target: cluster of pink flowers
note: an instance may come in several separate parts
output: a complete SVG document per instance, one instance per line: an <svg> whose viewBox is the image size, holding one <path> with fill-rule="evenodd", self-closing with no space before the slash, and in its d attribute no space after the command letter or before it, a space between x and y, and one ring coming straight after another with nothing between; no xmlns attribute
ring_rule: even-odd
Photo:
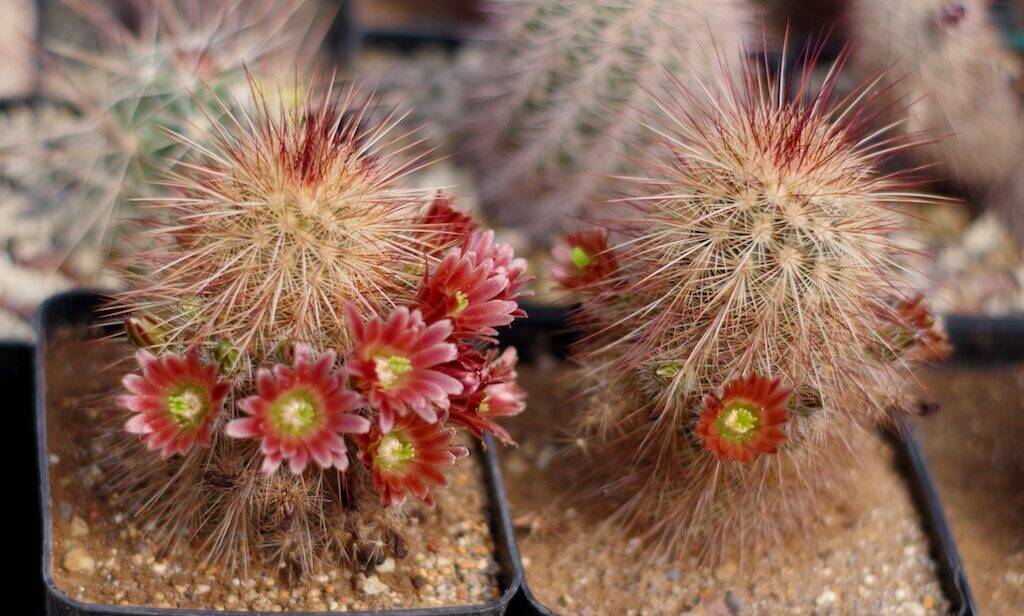
<svg viewBox="0 0 1024 616"><path fill-rule="evenodd" d="M334 350L315 351L302 342L294 343L291 365L278 364L257 369L254 391L234 391L236 411L223 429L228 437L259 440L266 474L276 473L284 462L291 473L302 474L311 461L323 468L345 471L349 464L349 447L356 446L356 458L370 470L385 504L400 503L409 494L431 504L430 490L446 484L444 469L468 452L453 442L458 427L480 438L488 432L503 442L512 443L511 435L494 420L523 411L525 394L516 383L516 355L513 348L499 354L496 348L497 329L526 314L517 305L526 281L524 260L514 258L511 250L439 197L424 218L425 243L443 251L437 264L426 271L412 305L398 308L389 315L364 318L352 303L342 307L354 344L340 363ZM167 351L157 358L144 349L137 353L142 372L124 377L127 393L118 399L119 405L133 413L125 427L166 457L187 452L193 445L208 446L233 386L216 360L205 361L194 347L183 354Z"/></svg>

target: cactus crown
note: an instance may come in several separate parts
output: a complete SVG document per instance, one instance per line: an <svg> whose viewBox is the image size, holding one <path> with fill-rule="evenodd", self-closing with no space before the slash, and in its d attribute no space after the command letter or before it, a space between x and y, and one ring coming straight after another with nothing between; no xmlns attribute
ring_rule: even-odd
<svg viewBox="0 0 1024 616"><path fill-rule="evenodd" d="M420 221L427 192L402 189L399 179L423 160L400 161L389 150L393 137L387 135L401 118L387 112L380 123L367 128L368 103L351 88L342 93L325 93L321 107L264 108L216 129L205 146L195 148L200 157L168 177L181 197L156 203L159 223L145 233L155 246L131 260L160 264L143 272L126 272L137 288L129 295L136 306L163 315L166 341L187 346L205 340L229 340L247 355L266 356L278 343L298 340L316 342L319 347L350 343L351 337L339 308L353 301L366 313L389 310L412 300L426 264L435 259L422 235L431 227Z"/></svg>
<svg viewBox="0 0 1024 616"><path fill-rule="evenodd" d="M750 516L750 510L771 512L799 501L799 491L814 485L855 431L889 417L901 406L908 365L917 357L942 351L933 320L921 328L906 317L918 304L899 283L907 249L895 235L902 227L898 204L932 200L907 188L898 177L878 172L880 160L905 145L880 132L861 137L873 120L864 89L839 102L832 98L837 65L822 90L805 101L809 72L799 79L795 100L785 99L786 83L761 79L751 67L713 94L691 92L678 78L672 96L657 98L658 111L647 119L662 141L634 190L637 217L609 225L623 240L609 248L606 233L569 236L557 252L556 274L564 285L587 294L580 321L592 333L576 351L593 397L580 423L586 432L656 478L637 488L622 513L675 548L695 537L750 527L752 517L769 526L771 514ZM587 259L575 258L576 247L586 252ZM701 112L689 112L702 99Z"/></svg>

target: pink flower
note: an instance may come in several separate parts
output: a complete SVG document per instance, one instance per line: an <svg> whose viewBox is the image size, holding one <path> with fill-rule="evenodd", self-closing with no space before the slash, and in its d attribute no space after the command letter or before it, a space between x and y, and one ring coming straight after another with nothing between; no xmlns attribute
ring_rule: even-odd
<svg viewBox="0 0 1024 616"><path fill-rule="evenodd" d="M464 213L452 207L450 197L440 191L436 195L429 209L422 219L426 241L433 249L442 249L452 245L462 243L477 227L473 219Z"/></svg>
<svg viewBox="0 0 1024 616"><path fill-rule="evenodd" d="M213 422L221 411L230 386L219 379L216 365L201 362L197 348L191 348L184 354L166 353L158 358L145 350L136 351L136 358L142 369L142 374L129 374L124 377L123 385L131 393L118 396L116 403L135 414L124 424L127 431L138 435L150 450L159 450L165 459L177 453L185 453L197 442L202 446L209 446Z"/></svg>
<svg viewBox="0 0 1024 616"><path fill-rule="evenodd" d="M450 444L455 432L438 424L426 423L416 416L410 415L402 418L387 432L376 425L370 434L357 437L360 450L359 457L372 473L374 482L380 493L384 506L402 503L408 494L413 495L428 505L434 505L430 493L433 488L446 486L445 467L453 465L457 460L468 455L468 449Z"/></svg>
<svg viewBox="0 0 1024 616"><path fill-rule="evenodd" d="M593 288L606 283L617 273L618 266L615 254L609 247L607 232L601 228L596 230L580 231L566 235L553 251L553 261L550 267L552 278L563 288L568 290Z"/></svg>
<svg viewBox="0 0 1024 616"><path fill-rule="evenodd" d="M460 254L460 250L454 249L449 251L434 272L427 274L417 297L417 304L428 323L449 319L453 325L455 338L480 338L487 339L497 335L496 327L507 325L513 321L513 315L518 307L516 302L501 299L509 282L503 271L497 270L489 259L477 263L472 255Z"/></svg>
<svg viewBox="0 0 1024 616"><path fill-rule="evenodd" d="M516 415L525 409L525 391L515 382L517 375L515 369L517 355L514 348L508 348L499 356L491 361L480 376L479 387L472 391L454 399L449 417L450 421L461 425L474 434L478 439L487 431L506 444L514 444L514 440L505 428L496 423L495 418Z"/></svg>
<svg viewBox="0 0 1024 616"><path fill-rule="evenodd" d="M509 245L495 242L494 231L478 231L470 234L462 248L462 253L467 256L472 254L472 260L478 264L490 259L496 272L503 274L508 280L508 284L503 292L499 295L499 299L513 301L527 294L522 288L529 279L526 275L527 263L524 259L514 257L513 250ZM523 310L517 309L513 316L519 318L527 315Z"/></svg>
<svg viewBox="0 0 1024 616"><path fill-rule="evenodd" d="M426 326L419 311L410 312L406 307L396 309L385 322L378 316L364 322L352 304L345 306L346 317L356 345L345 366L368 399L370 405L380 413L379 421L381 430L388 432L394 423L396 415L403 416L413 411L428 423L436 423L438 416L435 407L446 410L450 407L450 396L463 392L462 383L436 368L456 358L456 345L446 342L452 331L451 321L443 320Z"/></svg>
<svg viewBox="0 0 1024 616"><path fill-rule="evenodd" d="M266 475L273 474L284 460L288 460L290 471L296 475L302 473L311 458L323 468L334 467L344 472L348 466L347 448L342 434L357 434L369 432L371 422L350 412L362 405L361 395L343 388L343 380L334 372L335 354L331 349L316 358L306 344L294 345L294 368L278 364L271 369L261 368L256 375L257 394L240 401L237 406L250 416L233 420L227 425L226 432L230 437L259 439L264 457L262 469Z"/></svg>

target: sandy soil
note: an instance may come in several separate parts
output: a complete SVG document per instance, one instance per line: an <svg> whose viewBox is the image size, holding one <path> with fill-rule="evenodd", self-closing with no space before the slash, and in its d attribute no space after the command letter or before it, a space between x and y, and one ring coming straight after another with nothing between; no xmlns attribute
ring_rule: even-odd
<svg viewBox="0 0 1024 616"><path fill-rule="evenodd" d="M975 599L982 614L999 615L1020 614L1024 601L1024 416L1024 364L991 369L959 366L932 370L922 378L926 388L941 406L940 413L919 421L919 434L963 560Z"/></svg>

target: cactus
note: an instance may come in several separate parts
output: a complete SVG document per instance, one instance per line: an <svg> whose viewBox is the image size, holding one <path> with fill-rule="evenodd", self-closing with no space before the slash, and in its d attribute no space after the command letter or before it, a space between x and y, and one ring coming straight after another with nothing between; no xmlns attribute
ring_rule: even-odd
<svg viewBox="0 0 1024 616"><path fill-rule="evenodd" d="M934 165L934 176L951 179L977 197L1001 188L1024 164L1024 96L1014 86L1024 73L1020 60L1004 47L985 0L915 0L895 3L882 0L851 0L847 16L854 44L854 68L863 75L878 73L895 64L896 70L888 72L889 95L893 100L916 101L906 116L905 131L910 134L923 133L942 139L914 150L912 160L921 165Z"/></svg>
<svg viewBox="0 0 1024 616"><path fill-rule="evenodd" d="M164 190L155 182L163 168L174 164L184 150L173 135L196 136L220 107L215 99L229 100L246 92L246 73L304 64L309 52L308 46L321 38L314 20L317 7L306 0L205 3L194 0L120 0L111 4L90 0L65 0L66 7L77 14L79 22L92 28L95 45L78 45L50 39L44 42L48 94L72 108L80 119L62 132L41 122L32 142L0 142L0 158L30 160L43 175L33 193L50 193L52 201L42 208L59 212L71 222L61 226L58 243L65 247L63 256L80 245L105 249L111 245L118 223L134 215L137 200L161 196ZM85 139L102 145L80 149L66 144ZM48 156L33 157L38 149L46 149Z"/></svg>
<svg viewBox="0 0 1024 616"><path fill-rule="evenodd" d="M166 180L177 196L147 203L140 252L125 258L122 271L133 287L116 297L109 310L124 323L141 370L125 377L117 405L124 421L125 443L115 449L114 492L167 544L195 536L210 559L238 566L266 557L286 571L304 572L339 563L370 565L379 557L405 555L406 538L401 503L411 496L430 505L433 491L444 486L447 468L468 451L454 440L459 426L511 440L495 419L523 410L523 393L515 383L515 351L493 352L495 329L523 315L515 300L523 291L525 263L453 207L443 194L403 188L402 177L425 164L421 157L406 161L390 130L402 120L396 113L379 113L354 89L309 88L300 107L271 105L254 84L253 104L225 103L224 114L197 142L178 137L190 158Z"/></svg>
<svg viewBox="0 0 1024 616"><path fill-rule="evenodd" d="M679 59L691 68L689 83L696 90L716 84L716 56L736 60L747 24L747 9L741 0L718 1L696 0L604 0L594 1L509 0L492 3L499 13L504 12L499 42L492 44L473 82L466 87L469 97L462 156L474 169L485 213L492 222L520 228L535 245L548 244L559 227L605 196L608 174L629 174L636 168L625 155L628 144L642 143L653 138L644 128L644 115L652 110L644 91L660 92L669 84L662 67Z"/></svg>
<svg viewBox="0 0 1024 616"><path fill-rule="evenodd" d="M717 94L694 94L682 87L656 101L662 111L649 122L669 147L653 154L645 175L628 188L636 216L568 236L555 250L552 273L562 287L582 294L579 324L586 334L574 351L585 396L579 424L583 472L598 499L618 505L609 517L672 555L691 548L712 559L748 542L765 542L810 523L815 506L854 465L860 437L910 406L905 386L910 365L948 353L944 336L919 299L901 286L899 273L907 247L893 235L903 227L898 205L933 200L903 187L900 177L878 171L883 158L908 145L882 131L862 137L874 119L864 90L837 104L832 98L839 66L833 67L821 93L807 95L811 67L799 80L795 102L782 99L789 87L748 67Z"/></svg>

